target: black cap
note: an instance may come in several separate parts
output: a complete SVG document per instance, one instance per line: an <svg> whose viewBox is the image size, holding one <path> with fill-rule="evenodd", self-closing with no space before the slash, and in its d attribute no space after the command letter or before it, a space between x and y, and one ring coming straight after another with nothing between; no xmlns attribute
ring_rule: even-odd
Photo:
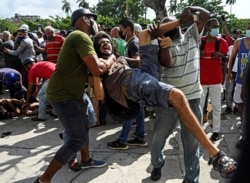
<svg viewBox="0 0 250 183"><path fill-rule="evenodd" d="M80 8L76 10L72 13L71 18L71 22L74 27L74 25L75 23L78 18L80 18L80 17L85 15L89 17L90 16L94 18L95 20L97 19L97 15L93 13L88 9L84 8Z"/></svg>
<svg viewBox="0 0 250 183"><path fill-rule="evenodd" d="M242 31L240 29L236 29L232 32L235 33L242 34Z"/></svg>

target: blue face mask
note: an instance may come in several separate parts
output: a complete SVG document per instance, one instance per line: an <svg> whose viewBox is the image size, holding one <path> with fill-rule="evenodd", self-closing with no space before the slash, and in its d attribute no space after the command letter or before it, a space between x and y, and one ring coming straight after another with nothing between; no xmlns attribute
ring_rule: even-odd
<svg viewBox="0 0 250 183"><path fill-rule="evenodd" d="M213 37L217 36L219 33L219 28L214 28L212 29L211 30L210 35Z"/></svg>
<svg viewBox="0 0 250 183"><path fill-rule="evenodd" d="M249 38L250 38L250 30L246 30L246 37Z"/></svg>

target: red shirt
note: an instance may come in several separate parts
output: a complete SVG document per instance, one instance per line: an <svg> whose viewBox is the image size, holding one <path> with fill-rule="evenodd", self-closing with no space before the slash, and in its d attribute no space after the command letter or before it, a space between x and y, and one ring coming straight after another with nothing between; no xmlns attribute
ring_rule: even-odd
<svg viewBox="0 0 250 183"><path fill-rule="evenodd" d="M222 83L222 61L218 58L214 58L210 55L214 52L215 52L215 40L212 42L208 42L207 40L204 49L204 56L200 58L200 80L202 85L218 84ZM225 55L226 55L228 51L228 45L225 39L221 38L220 40L219 51Z"/></svg>
<svg viewBox="0 0 250 183"><path fill-rule="evenodd" d="M55 69L56 64L51 62L45 61L40 61L42 62L38 62L33 65L29 72L28 77L28 82L30 83L34 83L36 82L36 78L42 78L46 80L50 78Z"/></svg>
<svg viewBox="0 0 250 183"><path fill-rule="evenodd" d="M64 37L63 37L59 35L55 34L53 38L53 40L46 40L46 44L47 56L47 60L51 62L57 62L57 59L61 48L64 41Z"/></svg>

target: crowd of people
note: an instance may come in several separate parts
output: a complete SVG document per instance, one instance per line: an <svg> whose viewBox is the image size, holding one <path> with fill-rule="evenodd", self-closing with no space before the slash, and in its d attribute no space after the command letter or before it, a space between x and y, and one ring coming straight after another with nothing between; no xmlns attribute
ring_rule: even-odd
<svg viewBox="0 0 250 183"><path fill-rule="evenodd" d="M112 149L127 150L130 144L143 147L149 144L144 140L145 132L145 111L149 108L153 109L156 117L151 152L151 162L153 166L150 178L154 181L161 179L161 170L164 165L164 158L162 152L167 139L179 120L181 127L181 134L184 150L184 160L185 170L184 183L198 183L200 174L200 144L204 147L210 158L208 163L224 177L230 176L236 169L237 163L212 143L221 138L220 125L221 116L232 113L233 107L238 110L241 121L241 137L237 144L237 148L244 148L247 143L247 109L244 104L247 98L247 84L244 70L248 71L250 59L249 55L250 43L250 22L246 27L246 35L241 35L243 31L236 29L231 35L228 31L225 19L220 20L210 17L211 12L203 8L193 6L182 9L179 20L173 17L166 17L157 23L143 29L140 24L134 22L128 18L124 18L114 27L106 29L96 24L97 15L84 8L76 9L71 16L71 21L74 31L58 31L50 25L46 26L43 31L31 32L26 24L21 25L16 32L12 34L8 31L3 31L0 52L4 58L5 68L0 68L1 91L8 89L10 98L0 100L0 119L8 119L20 115L29 115L33 121L45 121L48 116L58 117L65 130L60 135L64 142L43 174L35 180L35 183L50 182L54 175L67 163L71 170L78 171L85 168L106 166L106 161L93 159L89 153L89 128L106 124L106 114L109 113L111 117L123 123L121 133L116 140L108 143L107 147ZM201 126L208 120L205 113L209 101L212 106L212 135L209 139ZM133 124L136 125L134 139L128 140L128 135ZM99 92L105 92L105 99L99 99L95 94ZM221 100L226 100L227 108L222 112ZM224 32L219 34L220 22ZM224 99L220 95L224 88ZM94 78L100 78L97 83Z"/></svg>

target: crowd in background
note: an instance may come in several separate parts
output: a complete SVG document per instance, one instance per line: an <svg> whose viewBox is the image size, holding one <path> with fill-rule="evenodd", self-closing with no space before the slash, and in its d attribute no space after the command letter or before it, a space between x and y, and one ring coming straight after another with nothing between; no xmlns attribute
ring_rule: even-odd
<svg viewBox="0 0 250 183"><path fill-rule="evenodd" d="M240 133L241 137L236 145L238 149L245 146L245 116L247 112L244 106L244 102L246 93L242 94L243 73L249 59L250 39L250 22L246 27L246 34L236 28L232 33L228 32L226 20L211 19L207 19L182 30L178 27L164 36L172 39L173 44L170 48L174 63L169 68L163 67L156 78L166 83L175 85L184 92L193 111L197 110L197 116L201 125L208 121L207 105L211 102L212 110L212 117L210 123L212 130L211 142L221 139L220 121L223 116L233 113L240 116L242 125ZM30 31L28 25L22 24L15 33L10 33L7 29L1 33L0 54L1 61L0 76L0 88L2 93L9 92L11 97L0 99L0 119L8 119L21 115L33 116L30 120L37 121L45 121L49 116L57 118L57 112L46 98L46 91L49 80L55 70L60 51L67 37L74 30L58 30L49 25L42 29ZM114 46L114 52L117 57L121 56L140 61L139 35L143 29L140 24L136 23L129 19L123 19L115 27L99 25L97 30L106 32L112 39ZM131 120L124 120L122 130L117 140L108 143L107 147L112 149L125 150L131 145L142 147L146 146L144 126L148 111L155 113L158 121L165 120L163 110L156 108L147 108L140 105L138 117ZM199 182L199 166L195 169L199 159L199 154L195 154L199 149L199 144L186 132L183 125L183 141L186 151L190 154L185 158L186 174L183 182ZM87 97L91 102L88 115L92 117L91 128L106 124L107 108L105 100L97 100L92 87L87 82L83 87L86 95L82 98ZM153 138L155 151L152 151L152 163L154 168L151 174L151 180L159 180L161 176L161 169L164 164L161 153L165 141L171 130ZM76 155L69 163L69 167L76 171L80 170ZM128 134L133 124L137 126L132 140L128 140ZM89 159L98 167L104 166L105 162ZM178 119L176 111L166 111L172 115L171 121ZM226 101L227 109L222 112L222 101ZM161 23L170 22L176 19L162 19ZM68 136L63 132L60 136L65 140ZM162 126L155 126L155 131L159 132ZM195 155L191 163L188 158L192 157L191 153ZM159 44L154 39L151 44ZM203 108L202 112L198 113L198 108ZM91 167L91 165L82 164L81 166ZM184 40L188 45L183 44L180 40ZM221 25L223 32L218 32ZM182 66L188 66L188 70ZM188 52L184 51L187 47ZM193 75L189 75L193 71Z"/></svg>

